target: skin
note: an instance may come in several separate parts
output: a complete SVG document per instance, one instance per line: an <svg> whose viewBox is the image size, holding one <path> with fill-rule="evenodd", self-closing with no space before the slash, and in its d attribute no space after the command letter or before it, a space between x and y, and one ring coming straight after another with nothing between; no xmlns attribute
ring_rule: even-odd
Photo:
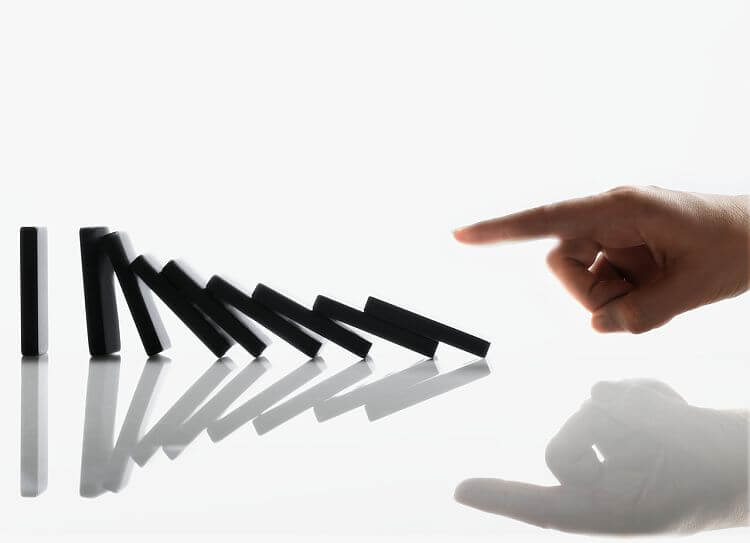
<svg viewBox="0 0 750 543"><path fill-rule="evenodd" d="M546 452L546 463L561 485L546 487L498 479L469 479L457 486L455 499L468 506L540 526L569 532L607 534L646 534L685 533L747 525L750 517L748 466L748 433L750 417L747 411L724 411L693 407L664 383L644 380L597 383L579 411L572 416L550 442ZM748 291L750 250L750 197L687 193L652 187L621 187L599 195L550 204L455 230L456 239L469 245L557 237L561 243L548 255L548 264L571 294L592 313L592 326L596 331L642 333L662 325L683 312ZM604 460L600 462L591 446L596 446Z"/></svg>
<svg viewBox="0 0 750 543"><path fill-rule="evenodd" d="M546 258L549 266L569 292L592 313L592 326L596 331L642 333L663 325L677 315L695 308L747 292L750 281L750 199L747 195L731 196L682 192L655 187L620 187L601 194L542 206L457 229L453 234L459 242L474 245L555 237L561 242Z"/></svg>

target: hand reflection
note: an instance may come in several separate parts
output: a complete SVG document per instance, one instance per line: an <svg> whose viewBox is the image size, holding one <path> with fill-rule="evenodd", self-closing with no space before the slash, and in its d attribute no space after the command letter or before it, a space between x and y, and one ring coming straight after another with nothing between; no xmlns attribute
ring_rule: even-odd
<svg viewBox="0 0 750 543"><path fill-rule="evenodd" d="M628 380L617 382L600 382L592 388L591 397L563 426L546 448L546 462L561 485L545 487L497 479L469 479L458 485L455 494L456 500L466 505L540 526L571 532L619 534L690 532L744 525L748 524L748 412L706 409L692 406L664 383L646 380ZM594 446L605 460L599 461Z"/></svg>

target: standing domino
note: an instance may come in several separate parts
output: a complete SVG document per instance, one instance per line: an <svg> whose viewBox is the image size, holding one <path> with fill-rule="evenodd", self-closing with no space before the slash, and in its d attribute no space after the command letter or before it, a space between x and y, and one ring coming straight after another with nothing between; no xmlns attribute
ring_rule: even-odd
<svg viewBox="0 0 750 543"><path fill-rule="evenodd" d="M48 348L48 277L47 248L47 232L45 227L21 227L20 232L20 273L21 319L21 351L24 356L38 356L46 353Z"/></svg>

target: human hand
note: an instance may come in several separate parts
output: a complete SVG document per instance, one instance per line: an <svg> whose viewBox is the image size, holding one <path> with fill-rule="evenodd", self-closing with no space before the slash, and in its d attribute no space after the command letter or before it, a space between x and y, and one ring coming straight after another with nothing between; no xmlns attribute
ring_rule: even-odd
<svg viewBox="0 0 750 543"><path fill-rule="evenodd" d="M750 197L711 195L673 191L654 187L622 187L602 194L543 206L461 228L454 232L456 239L469 245L550 237L560 237L560 244L548 255L548 264L572 295L592 312L592 326L599 332L627 331L639 334L662 325L680 313L746 292L750 279Z"/></svg>
<svg viewBox="0 0 750 543"><path fill-rule="evenodd" d="M714 410L692 406L665 384L649 380L627 380L618 382L600 382L592 388L591 397L564 425L546 448L546 461L551 471L560 482L559 486L545 487L497 479L468 479L457 487L454 498L462 504L536 525L569 532L611 534L691 533L696 531L748 525L748 430L750 419L747 412ZM600 463L592 446L596 447L605 460Z"/></svg>

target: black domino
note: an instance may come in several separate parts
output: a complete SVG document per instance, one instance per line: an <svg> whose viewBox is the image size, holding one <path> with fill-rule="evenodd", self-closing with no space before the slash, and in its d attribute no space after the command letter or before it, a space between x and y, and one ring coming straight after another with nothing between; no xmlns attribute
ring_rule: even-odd
<svg viewBox="0 0 750 543"><path fill-rule="evenodd" d="M489 342L441 323L396 306L369 296L365 308L365 312L373 316L432 339L455 347L481 357L486 356L490 346Z"/></svg>
<svg viewBox="0 0 750 543"><path fill-rule="evenodd" d="M415 333L400 327L324 296L317 296L312 310L321 313L333 320L341 322L382 338L428 357L433 357L438 345L437 341Z"/></svg>
<svg viewBox="0 0 750 543"><path fill-rule="evenodd" d="M216 357L221 357L228 351L232 344L230 338L216 328L163 276L159 274L155 265L148 260L145 256L141 255L132 262L131 269L183 322L212 352Z"/></svg>
<svg viewBox="0 0 750 543"><path fill-rule="evenodd" d="M206 289L216 298L240 311L248 317L266 328L303 353L312 358L316 356L321 346L320 342L306 333L293 323L283 318L256 301L236 287L215 274L208 282Z"/></svg>
<svg viewBox="0 0 750 543"><path fill-rule="evenodd" d="M48 295L47 232L45 227L20 227L20 287L21 309L21 351L24 356L36 356L46 354L48 347Z"/></svg>
<svg viewBox="0 0 750 543"><path fill-rule="evenodd" d="M285 296L262 284L258 284L251 297L268 308L309 329L323 337L351 352L363 358L367 355L371 347L371 343L363 338L320 314L312 311Z"/></svg>
<svg viewBox="0 0 750 543"><path fill-rule="evenodd" d="M115 294L113 266L102 249L101 245L102 237L109 233L109 229L105 227L83 227L79 232L88 341L90 354L94 356L99 356L113 354L120 350L120 339L119 324Z"/></svg>
<svg viewBox="0 0 750 543"><path fill-rule="evenodd" d="M192 303L218 326L234 339L253 356L258 357L266 347L265 343L236 316L229 311L229 309L216 299L199 284L198 280L187 268L172 259L162 268L161 275L171 283Z"/></svg>
<svg viewBox="0 0 750 543"><path fill-rule="evenodd" d="M135 254L127 234L123 232L114 232L102 237L102 243L103 247L108 256L113 267L146 353L150 356L160 353L170 347L169 339L150 292L146 286L135 274L130 267L130 263L135 259Z"/></svg>

